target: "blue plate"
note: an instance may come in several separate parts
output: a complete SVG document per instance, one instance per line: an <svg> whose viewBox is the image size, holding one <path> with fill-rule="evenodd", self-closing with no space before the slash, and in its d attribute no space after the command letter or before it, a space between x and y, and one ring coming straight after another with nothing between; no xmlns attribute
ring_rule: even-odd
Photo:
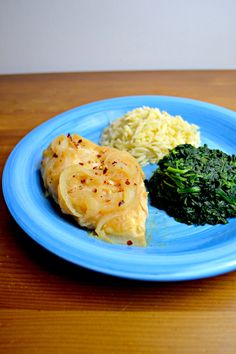
<svg viewBox="0 0 236 354"><path fill-rule="evenodd" d="M58 211L44 195L42 187L39 169L42 152L58 134L75 132L95 142L99 142L99 137L103 129L112 121L128 111L141 106L157 107L168 112L173 115L179 114L185 119L200 126L201 132L201 143L207 143L210 148L219 148L227 153L232 154L236 152L236 113L232 111L213 105L189 99L160 96L135 96L110 99L89 104L79 107L59 115L34 129L19 142L12 152L5 166L3 177L3 192L8 207L12 215L23 230L42 246L59 256L78 265L101 272L122 277L144 280L169 281L184 280L207 277L224 273L236 269L236 219L231 219L227 225L208 226L188 226L177 222L163 212L149 206L149 216L147 220L147 229L148 247L142 248L108 244L90 236ZM144 170L148 178L155 166L149 166Z"/></svg>

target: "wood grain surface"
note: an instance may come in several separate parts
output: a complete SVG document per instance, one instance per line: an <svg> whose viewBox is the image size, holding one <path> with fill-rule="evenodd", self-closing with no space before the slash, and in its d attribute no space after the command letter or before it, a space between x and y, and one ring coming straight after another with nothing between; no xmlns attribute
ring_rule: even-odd
<svg viewBox="0 0 236 354"><path fill-rule="evenodd" d="M236 271L213 278L194 281L173 283L129 281L100 274L75 266L57 257L41 247L29 238L16 224L6 208L1 190L0 211L0 353L178 353L206 353L223 354L236 353ZM17 142L34 127L59 113L80 105L101 99L130 95L154 94L194 98L223 106L236 111L236 71L164 71L154 72L71 73L61 74L11 75L0 76L0 169L2 174L3 167L9 154Z"/></svg>

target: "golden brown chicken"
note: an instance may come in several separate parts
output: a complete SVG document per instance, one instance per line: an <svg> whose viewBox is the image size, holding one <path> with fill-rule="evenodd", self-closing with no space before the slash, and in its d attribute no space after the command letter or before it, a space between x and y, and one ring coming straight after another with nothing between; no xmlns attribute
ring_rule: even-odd
<svg viewBox="0 0 236 354"><path fill-rule="evenodd" d="M44 152L41 167L41 171L45 187L48 192L60 206L62 212L74 216L78 222L82 226L95 230L96 235L101 239L105 241L120 244L124 244L142 246L146 246L145 231L145 224L148 211L147 206L147 195L143 180L143 173L137 161L128 153L112 148L99 146L80 136L75 134L71 134L58 136Z"/></svg>

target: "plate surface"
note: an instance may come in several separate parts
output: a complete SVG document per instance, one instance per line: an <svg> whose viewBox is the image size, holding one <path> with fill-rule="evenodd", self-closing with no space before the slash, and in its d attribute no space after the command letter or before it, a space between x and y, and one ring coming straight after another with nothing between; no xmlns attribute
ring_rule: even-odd
<svg viewBox="0 0 236 354"><path fill-rule="evenodd" d="M83 230L56 211L49 199L45 198L41 182L39 167L43 151L57 135L75 132L97 143L102 130L112 121L128 111L141 106L157 107L173 115L180 115L189 122L200 126L201 138L201 143L207 143L210 148L218 148L230 154L236 153L236 113L227 109L206 103L189 99L161 96L133 96L104 100L82 106L61 114L34 129L19 142L10 155L4 169L3 178L3 192L8 208L16 221L26 233L42 246L59 256L78 265L101 272L122 277L143 280L170 281L196 279L221 274L236 269L236 218L230 220L227 225L205 226L189 226L176 222L164 212L149 206L149 216L147 220L147 229L148 247L142 248L108 244L93 237L89 237L87 232ZM156 166L147 166L144 170L148 178Z"/></svg>

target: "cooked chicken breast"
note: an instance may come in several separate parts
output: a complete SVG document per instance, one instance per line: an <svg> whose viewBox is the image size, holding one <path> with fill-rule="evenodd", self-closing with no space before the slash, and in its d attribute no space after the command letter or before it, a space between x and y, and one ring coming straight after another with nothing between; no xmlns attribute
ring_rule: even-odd
<svg viewBox="0 0 236 354"><path fill-rule="evenodd" d="M99 146L80 136L75 134L71 135L66 136L63 135L56 138L44 152L41 167L41 171L45 187L48 192L61 207L62 212L74 216L81 226L95 230L96 235L101 239L105 241L120 244L124 244L142 246L146 246L145 231L145 224L148 211L147 204L147 195L143 180L143 173L141 168L137 162L129 153L117 150L113 148Z"/></svg>

